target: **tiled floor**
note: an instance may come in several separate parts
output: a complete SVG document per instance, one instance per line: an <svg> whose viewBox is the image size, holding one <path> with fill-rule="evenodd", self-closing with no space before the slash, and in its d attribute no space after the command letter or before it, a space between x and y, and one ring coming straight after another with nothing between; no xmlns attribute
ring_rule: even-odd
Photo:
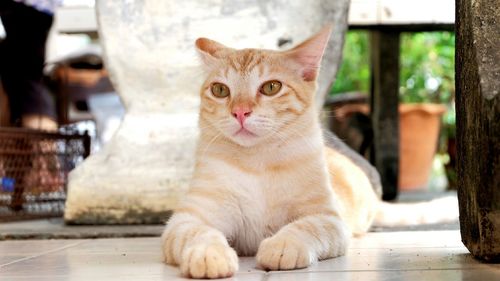
<svg viewBox="0 0 500 281"><path fill-rule="evenodd" d="M321 262L306 269L282 272L265 272L255 268L254 258L240 258L240 271L232 279L237 280L372 280L500 280L500 264L483 264L473 259L460 241L459 231L416 231L407 232L371 233L362 238L354 239L346 256ZM162 263L159 238L120 238L116 239L72 240L24 240L0 242L0 280L38 280L42 281L73 280L89 280L93 281L108 280L181 280L178 274L178 269Z"/></svg>

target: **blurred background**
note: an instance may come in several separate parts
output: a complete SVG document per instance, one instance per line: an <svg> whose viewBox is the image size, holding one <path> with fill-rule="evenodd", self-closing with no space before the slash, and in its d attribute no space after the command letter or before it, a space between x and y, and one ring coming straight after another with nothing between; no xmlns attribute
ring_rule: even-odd
<svg viewBox="0 0 500 281"><path fill-rule="evenodd" d="M400 137L415 138L422 135L432 143L438 144L431 165L426 168L431 171L429 177L425 177L416 185L412 184L400 186L404 190L421 188L437 191L448 189L456 189L456 180L455 163L456 159L455 142L455 82L454 78L455 68L454 60L455 52L455 36L453 31L439 31L402 32L400 44L400 71L399 76L400 128L401 134L409 134L413 131L417 136L404 135ZM337 79L329 94L333 101L343 97L351 97L351 104L338 107L334 107L337 113L333 112L333 116L337 116L331 126L334 131L345 139L353 147L368 156L368 150L360 151L362 141L360 136L349 136L352 130L362 131L363 126L370 126L368 119L359 118L358 113L368 116L368 108L371 78L370 73L370 44L369 31L361 29L351 29L346 34L342 64L337 75ZM437 136L429 136L425 127L432 126L423 119L417 125L410 124L413 114L417 114L406 108L401 108L406 105L440 105L441 108L433 108L437 115L435 117L440 124ZM405 152L401 151L404 164L408 160L418 158L413 154L421 154L417 146L424 146L420 143L412 144L401 143ZM351 105L360 103L366 105L361 107ZM421 163L407 163L411 165L424 165ZM400 174L403 182L406 175ZM435 147L431 146L432 154ZM351 126L350 130L344 126Z"/></svg>
<svg viewBox="0 0 500 281"><path fill-rule="evenodd" d="M395 1L387 1L382 12L375 6L380 3L358 0L352 0L349 14L349 29L345 38L342 63L335 83L330 89L322 116L326 125L355 150L368 159L371 154L374 134L370 119L370 90L373 85L371 31L379 29L381 25L389 23L401 27L395 30L399 35L399 81L400 147L399 190L403 192L410 191L443 191L456 188L455 151L454 69L455 37L453 30L454 12L453 1L440 1L440 8L431 13L406 9ZM100 150L110 139L118 127L125 112L124 108L110 81L103 59L97 28L94 0L58 0L51 11L41 11L51 17L52 24L48 25L43 70L39 85L50 95L49 114L42 110L25 119L22 114L13 118L13 105L9 101L9 75L0 76L4 88L0 88L0 123L2 131L0 138L0 170L1 184L0 199L6 211L23 207L22 200L29 200L15 185L28 184L40 187L39 193L32 193L32 199L45 193L45 202L59 201L58 216L63 209L67 174L87 156ZM58 136L38 134L32 131L23 136L8 130L7 127L22 127L38 130L57 132ZM0 40L5 41L9 32L7 26L0 25ZM65 161L50 159L50 153L69 156ZM51 209L52 205L44 207L37 203L33 205L37 212ZM13 8L6 4L1 13L5 25L6 12ZM28 176L24 170L26 165L38 171ZM9 170L14 166L22 171L16 176ZM3 49L1 65L6 65L5 50ZM26 5L10 0L3 3L11 2L17 5ZM19 151L15 156L11 151Z"/></svg>

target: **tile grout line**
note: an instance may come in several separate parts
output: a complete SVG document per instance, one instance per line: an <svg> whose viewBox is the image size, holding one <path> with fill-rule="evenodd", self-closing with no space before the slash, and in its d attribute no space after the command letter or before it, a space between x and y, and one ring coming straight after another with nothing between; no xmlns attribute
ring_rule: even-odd
<svg viewBox="0 0 500 281"><path fill-rule="evenodd" d="M468 249L464 247L466 246L460 245L456 245L458 246L415 246L395 247L357 247L347 248L350 250L362 250L366 249L371 250L383 250L394 249L398 250L417 249L429 249L433 248L440 249Z"/></svg>
<svg viewBox="0 0 500 281"><path fill-rule="evenodd" d="M86 242L88 241L79 241L79 242L51 250L47 251L37 254L26 257L19 259L3 264L0 265L0 269L1 269L12 264L28 260L32 259L48 254L54 253L59 251L62 250L76 246Z"/></svg>
<svg viewBox="0 0 500 281"><path fill-rule="evenodd" d="M379 269L367 270L369 269L363 270L322 270L300 271L294 272L293 270L283 271L273 271L265 272L266 275L272 275L291 274L289 273L296 274L321 273L348 273L371 272L407 272L430 271L448 271L459 270L463 271L468 270L472 271L477 270L484 270L484 268L468 267L457 267L455 268L425 268L403 269Z"/></svg>

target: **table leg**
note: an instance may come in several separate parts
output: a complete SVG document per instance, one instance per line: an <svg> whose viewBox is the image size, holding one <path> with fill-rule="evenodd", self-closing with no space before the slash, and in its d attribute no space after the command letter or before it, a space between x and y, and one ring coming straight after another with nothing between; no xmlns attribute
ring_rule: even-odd
<svg viewBox="0 0 500 281"><path fill-rule="evenodd" d="M371 42L371 80L372 85L371 90L371 114L374 133L374 140L372 150L371 161L380 173L383 189L383 200L392 200L397 197L398 189L399 153L399 116L398 112L399 96L399 59L400 33L397 31L391 31L377 30L371 32L370 40Z"/></svg>

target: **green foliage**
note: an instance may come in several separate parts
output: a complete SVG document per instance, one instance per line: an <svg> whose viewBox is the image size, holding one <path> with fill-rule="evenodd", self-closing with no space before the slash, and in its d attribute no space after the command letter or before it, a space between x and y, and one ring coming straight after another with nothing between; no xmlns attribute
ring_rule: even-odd
<svg viewBox="0 0 500 281"><path fill-rule="evenodd" d="M400 76L400 101L410 103L421 102L450 103L454 95L454 55L455 49L454 45L455 37L452 32L423 32L419 33L403 33L401 37ZM330 92L332 94L354 91L358 91L367 93L369 89L370 74L369 65L369 37L367 31L348 31L344 48L343 61L335 83Z"/></svg>
<svg viewBox="0 0 500 281"><path fill-rule="evenodd" d="M364 31L350 31L346 34L342 63L338 73L336 81L330 91L330 94L341 93L356 91L367 93L369 90L370 72L369 63L370 59L368 46L369 42L368 32Z"/></svg>
<svg viewBox="0 0 500 281"><path fill-rule="evenodd" d="M455 37L453 33L449 32L424 32L420 33L406 33L401 36L400 86L400 98L402 102L414 103L418 102L449 103L454 95L454 60L455 46L454 48Z"/></svg>

